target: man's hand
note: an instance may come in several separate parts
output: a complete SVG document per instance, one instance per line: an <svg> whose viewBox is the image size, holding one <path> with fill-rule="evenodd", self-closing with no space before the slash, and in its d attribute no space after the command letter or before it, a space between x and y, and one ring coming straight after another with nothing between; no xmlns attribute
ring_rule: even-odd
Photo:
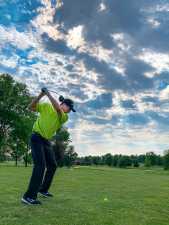
<svg viewBox="0 0 169 225"><path fill-rule="evenodd" d="M52 96L46 87L44 87L41 89L42 93L43 93L48 97L54 108L58 113L62 113L63 112L59 104Z"/></svg>
<svg viewBox="0 0 169 225"><path fill-rule="evenodd" d="M49 94L49 92L47 88L45 87L44 86L41 90L41 91L43 94L48 96Z"/></svg>

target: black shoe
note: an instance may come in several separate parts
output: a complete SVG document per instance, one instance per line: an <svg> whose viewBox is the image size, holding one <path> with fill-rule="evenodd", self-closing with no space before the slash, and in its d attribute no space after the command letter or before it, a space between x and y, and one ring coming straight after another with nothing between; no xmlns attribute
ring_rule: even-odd
<svg viewBox="0 0 169 225"><path fill-rule="evenodd" d="M42 203L38 200L33 199L28 197L23 197L21 200L22 203L29 205L41 205Z"/></svg>
<svg viewBox="0 0 169 225"><path fill-rule="evenodd" d="M45 192L39 191L40 195L42 195L42 196L47 198L48 197L53 197L53 195L51 193L47 192Z"/></svg>

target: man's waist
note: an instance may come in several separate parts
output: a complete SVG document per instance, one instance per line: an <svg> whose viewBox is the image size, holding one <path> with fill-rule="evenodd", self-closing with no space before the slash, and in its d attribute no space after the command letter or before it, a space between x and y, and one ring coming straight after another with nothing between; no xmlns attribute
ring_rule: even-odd
<svg viewBox="0 0 169 225"><path fill-rule="evenodd" d="M32 133L32 135L35 135L39 137L44 140L44 141L49 142L50 140L44 137L39 133L38 132L33 130Z"/></svg>

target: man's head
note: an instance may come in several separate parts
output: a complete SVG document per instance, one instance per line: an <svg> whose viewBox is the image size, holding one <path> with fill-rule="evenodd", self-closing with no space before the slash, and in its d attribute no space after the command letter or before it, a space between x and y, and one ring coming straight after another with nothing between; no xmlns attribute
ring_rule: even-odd
<svg viewBox="0 0 169 225"><path fill-rule="evenodd" d="M63 96L60 96L59 99L60 102L61 100L61 104L60 105L62 109L65 113L70 113L70 111L76 112L76 110L74 108L74 102L70 99L64 99Z"/></svg>

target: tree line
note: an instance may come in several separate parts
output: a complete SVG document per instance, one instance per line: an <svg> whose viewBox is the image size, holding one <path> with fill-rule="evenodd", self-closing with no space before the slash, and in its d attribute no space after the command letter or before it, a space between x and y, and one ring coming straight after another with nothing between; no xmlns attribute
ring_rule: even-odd
<svg viewBox="0 0 169 225"><path fill-rule="evenodd" d="M76 165L84 165L88 166L93 165L97 166L98 165L105 165L111 167L117 167L121 168L134 167L136 168L142 166L149 167L156 166L160 166L168 170L169 168L169 150L165 151L165 152L164 156L158 155L153 152L149 152L145 154L137 155L129 155L131 156L125 155L120 155L122 154L113 155L109 153L102 156L90 156L80 157L76 159Z"/></svg>

